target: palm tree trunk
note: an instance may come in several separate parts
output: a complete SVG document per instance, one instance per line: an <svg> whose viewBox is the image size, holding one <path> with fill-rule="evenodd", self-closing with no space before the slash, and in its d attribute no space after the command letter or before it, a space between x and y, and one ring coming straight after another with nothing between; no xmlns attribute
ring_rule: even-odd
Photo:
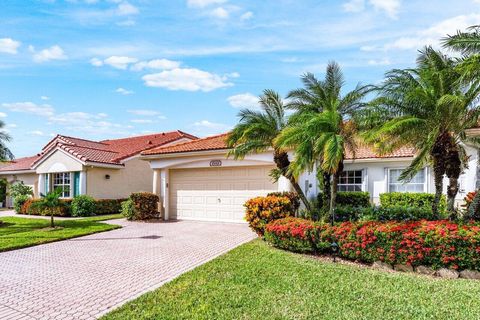
<svg viewBox="0 0 480 320"><path fill-rule="evenodd" d="M458 178L459 177L450 177L449 180L449 184L447 188L447 210L450 214L450 218L455 218L456 214L455 205L455 199L459 189Z"/></svg>
<svg viewBox="0 0 480 320"><path fill-rule="evenodd" d="M53 209L51 215L50 224L51 228L54 228L54 220Z"/></svg>
<svg viewBox="0 0 480 320"><path fill-rule="evenodd" d="M338 173L334 173L331 185L330 201L329 208L329 216L331 220L331 221L332 226L335 222L335 210L337 191L339 175Z"/></svg>
<svg viewBox="0 0 480 320"><path fill-rule="evenodd" d="M446 155L445 168L445 172L449 180L449 184L447 188L447 210L451 218L455 218L457 213L455 209L455 199L458 192L459 188L458 180L461 173L462 167L462 163L460 159L460 155L458 147L453 139L449 139L448 151Z"/></svg>
<svg viewBox="0 0 480 320"><path fill-rule="evenodd" d="M331 186L331 175L323 170L319 169L319 171L317 175L317 179L319 180L319 184L321 188L321 207L318 209L321 209L321 212L324 217L328 215L330 210L330 206Z"/></svg>
<svg viewBox="0 0 480 320"><path fill-rule="evenodd" d="M311 211L310 203L306 197L303 191L299 185L295 177L288 171L290 164L288 157L288 153L283 151L278 150L274 150L274 161L277 167L281 172L283 176L289 180L292 186L307 210Z"/></svg>
<svg viewBox="0 0 480 320"><path fill-rule="evenodd" d="M434 159L433 163L434 179L435 191L435 195L434 200L432 204L432 212L434 216L439 216L439 203L440 203L443 191L443 185L444 167L443 163L439 163L443 160Z"/></svg>

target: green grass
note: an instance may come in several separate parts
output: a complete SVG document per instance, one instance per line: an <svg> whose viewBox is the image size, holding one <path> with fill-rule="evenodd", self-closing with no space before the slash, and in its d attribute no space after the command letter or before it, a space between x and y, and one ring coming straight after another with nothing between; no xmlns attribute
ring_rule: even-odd
<svg viewBox="0 0 480 320"><path fill-rule="evenodd" d="M119 226L102 223L98 221L121 218L121 215L107 215L109 216L87 217L89 218L66 220L56 220L55 225L61 228L49 229L50 220L44 219L9 217L4 217L0 218L3 223L0 226L0 252L27 247L50 242L62 240L114 229L119 228Z"/></svg>
<svg viewBox="0 0 480 320"><path fill-rule="evenodd" d="M102 320L125 319L480 319L480 283L472 280L450 280L436 279L409 274L389 273L355 266L336 264L271 248L259 240L255 240L183 275L155 291L146 294L105 316Z"/></svg>

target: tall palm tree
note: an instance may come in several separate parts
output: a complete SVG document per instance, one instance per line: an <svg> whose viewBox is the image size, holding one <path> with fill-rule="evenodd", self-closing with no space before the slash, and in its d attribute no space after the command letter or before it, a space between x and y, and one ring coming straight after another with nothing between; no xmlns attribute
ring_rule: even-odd
<svg viewBox="0 0 480 320"><path fill-rule="evenodd" d="M442 42L444 46L455 50L461 52L466 55L476 54L480 54L480 26L476 25L468 28L466 32L459 31L454 35L450 35L442 39Z"/></svg>
<svg viewBox="0 0 480 320"><path fill-rule="evenodd" d="M258 153L273 149L274 155L274 161L277 168L271 175L277 179L281 175L288 179L307 209L310 210L310 205L295 177L289 170L290 162L288 154L286 151L280 149L274 142L279 133L285 128L287 121L284 102L278 93L272 90L264 90L263 94L259 98L261 111L256 111L249 109L244 109L240 111L239 116L240 120L229 135L227 139L227 145L232 148L228 155L234 157L234 159L241 159L249 154Z"/></svg>
<svg viewBox="0 0 480 320"><path fill-rule="evenodd" d="M7 142L11 141L11 136L4 130L5 126L4 122L0 120L0 161L6 161L14 159L14 155L13 154L6 145L6 141Z"/></svg>
<svg viewBox="0 0 480 320"><path fill-rule="evenodd" d="M277 144L284 148L293 148L295 152L295 158L291 166L292 174L297 175L306 170L312 170L316 164L328 177L333 176L329 191L323 190L330 193L329 215L333 220L339 176L343 170L343 163L347 149L354 154L357 147L356 126L352 119L353 114L364 106L363 99L367 92L366 87L358 86L343 96L341 92L344 84L344 78L340 67L336 62L331 62L327 65L325 80L319 81L313 74L308 73L302 77L304 88L292 91L288 96L293 100L289 106L296 111L289 119L289 123L276 140Z"/></svg>
<svg viewBox="0 0 480 320"><path fill-rule="evenodd" d="M448 211L453 214L455 197L458 192L458 179L468 159L462 142L478 143L474 140L467 137L466 130L476 125L480 114L480 109L475 103L480 92L480 81L466 85L458 80L462 75L457 66L457 60L448 57L428 46L419 55L416 68L403 70L396 69L387 73L385 82L376 88L380 96L373 101L363 124L370 128L364 136L365 140L376 144L380 151L387 153L405 145L412 146L417 150L417 154L411 164L401 174L400 179L406 181L414 177L417 172L429 164L433 166L435 185L435 200L432 206L433 213L438 214L438 205L442 194L444 174L449 178L449 185L447 190L448 202Z"/></svg>

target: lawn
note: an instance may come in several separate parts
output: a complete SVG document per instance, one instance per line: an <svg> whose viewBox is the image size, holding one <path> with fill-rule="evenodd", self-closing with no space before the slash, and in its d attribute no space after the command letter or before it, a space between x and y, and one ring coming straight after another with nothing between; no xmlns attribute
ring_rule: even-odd
<svg viewBox="0 0 480 320"><path fill-rule="evenodd" d="M399 273L389 273L355 266L336 264L271 248L261 240L255 240L183 275L155 291L146 294L105 316L102 320L125 319L480 319L480 283L472 280L446 280Z"/></svg>
<svg viewBox="0 0 480 320"><path fill-rule="evenodd" d="M114 229L119 228L119 226L102 223L99 221L111 219L121 218L121 215L110 215L106 216L97 216L73 220L56 220L55 225L61 228L49 229L50 221L45 219L26 218L14 217L4 217L0 218L3 223L0 226L0 252L37 245L50 242L67 239Z"/></svg>

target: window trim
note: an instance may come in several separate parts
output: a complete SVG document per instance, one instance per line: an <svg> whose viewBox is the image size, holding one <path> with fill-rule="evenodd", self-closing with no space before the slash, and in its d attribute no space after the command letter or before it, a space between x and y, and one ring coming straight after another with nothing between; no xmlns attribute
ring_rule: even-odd
<svg viewBox="0 0 480 320"><path fill-rule="evenodd" d="M349 183L344 184L338 183L337 188L338 192L340 187L341 186L359 186L360 184L361 190L359 191L351 191L354 192L365 192L367 187L366 183L367 179L367 175L365 167L361 169L351 169L343 170L342 173L352 171L359 171L361 172L361 176L362 182L359 184L347 184Z"/></svg>
<svg viewBox="0 0 480 320"><path fill-rule="evenodd" d="M386 189L387 193L394 192L396 191L390 191L390 180L391 170L402 170L402 171L406 169L406 167L390 167L392 168L387 168L386 185ZM423 191L420 192L428 192L428 167L423 167L424 174ZM404 193L409 192L407 191L397 191ZM411 183L409 182L409 183L402 184L400 185L405 185ZM418 192L410 192L413 193L420 193ZM414 184L418 184L420 183L416 183Z"/></svg>
<svg viewBox="0 0 480 320"><path fill-rule="evenodd" d="M72 172L56 172L50 174L50 184L52 192L54 189L55 191L55 175L57 174L61 174L65 175L68 174L69 176L69 185L68 183L69 189L69 196L65 196L65 192L63 189L62 192L61 199L69 199L73 198L72 192L73 194L72 183ZM67 186L67 184L63 184L61 185L56 185L59 186ZM65 177L64 176L63 179L63 183L65 179Z"/></svg>

